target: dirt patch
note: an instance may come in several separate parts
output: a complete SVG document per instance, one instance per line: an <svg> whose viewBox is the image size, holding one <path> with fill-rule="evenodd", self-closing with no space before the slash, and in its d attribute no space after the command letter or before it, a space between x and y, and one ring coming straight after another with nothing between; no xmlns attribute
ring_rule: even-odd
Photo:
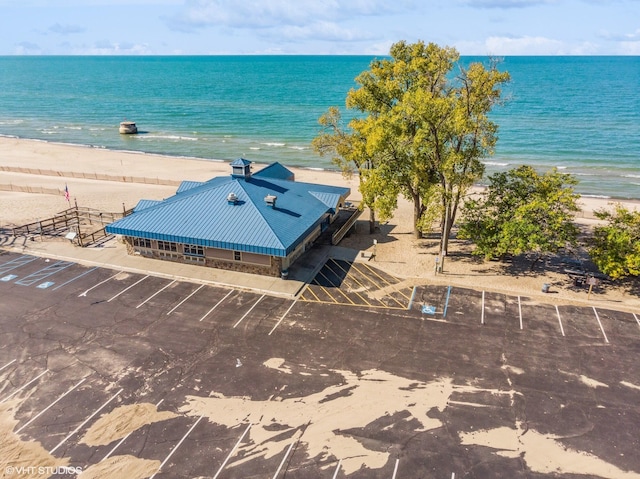
<svg viewBox="0 0 640 479"><path fill-rule="evenodd" d="M532 429L524 430L520 424L516 424L516 428L502 427L490 430L477 431L461 434L461 440L463 445L476 445L485 446L496 450L497 455L508 457L515 457L522 456L528 466L532 471L544 474L583 474L591 477L596 476L609 479L640 479L640 474L633 472L624 471L589 453L573 450L568 448L560 442L560 438L549 435L544 435Z"/></svg>
<svg viewBox="0 0 640 479"><path fill-rule="evenodd" d="M247 397L226 397L220 393L212 392L210 397L187 396L187 404L180 409L192 416L206 416L212 422L234 428L244 429L251 423L250 432L236 455L242 459L233 459L229 466L236 466L260 457L267 459L279 454L293 442L299 440L305 444L308 456L319 460L319 464L332 458L342 458L341 469L347 476L364 466L370 469L381 469L389 460L392 451L378 451L367 448L357 435L352 435L349 431L363 428L378 419L407 411L406 417L400 421L415 423L415 431L426 431L441 427L443 423L431 413L434 409L444 411L453 392L478 392L476 387L454 385L451 379L443 378L427 383L415 381L378 370L366 370L358 374L348 371L333 371L344 377L341 383L305 397L285 398L274 397L267 401L255 401ZM282 358L272 358L262 364L289 376L291 368L286 367ZM510 395L513 391L490 390L491 394ZM291 433L287 438L286 431Z"/></svg>
<svg viewBox="0 0 640 479"><path fill-rule="evenodd" d="M120 439L143 426L176 417L176 414L168 411L158 412L156 406L148 403L137 404L120 406L109 413L102 416L96 421L86 433L80 442L92 446L108 445L112 442Z"/></svg>
<svg viewBox="0 0 640 479"><path fill-rule="evenodd" d="M156 460L152 460L140 459L130 455L124 455L120 456L113 456L99 463L88 468L79 475L77 479L111 479L116 478L141 479L149 477L159 470L161 462Z"/></svg>
<svg viewBox="0 0 640 479"><path fill-rule="evenodd" d="M0 479L9 478L28 477L34 479L45 479L51 476L51 471L58 467L69 465L69 460L65 458L58 459L45 450L40 443L33 441L24 441L13 431L18 422L14 418L14 413L20 404L19 399L0 404Z"/></svg>

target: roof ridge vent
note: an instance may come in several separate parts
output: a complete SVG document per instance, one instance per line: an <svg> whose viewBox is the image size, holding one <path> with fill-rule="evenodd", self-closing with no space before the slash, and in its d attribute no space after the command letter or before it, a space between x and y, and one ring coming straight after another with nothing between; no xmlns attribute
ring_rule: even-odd
<svg viewBox="0 0 640 479"><path fill-rule="evenodd" d="M274 209L276 208L276 204L277 196L275 195L266 195L264 199L266 206L271 208Z"/></svg>
<svg viewBox="0 0 640 479"><path fill-rule="evenodd" d="M229 205L235 205L238 203L238 199L237 195L233 192L230 192L228 196L227 197L227 201Z"/></svg>

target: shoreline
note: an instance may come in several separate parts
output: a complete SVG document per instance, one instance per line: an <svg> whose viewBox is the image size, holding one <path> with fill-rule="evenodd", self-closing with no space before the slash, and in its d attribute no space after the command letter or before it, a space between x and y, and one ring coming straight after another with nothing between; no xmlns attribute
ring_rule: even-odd
<svg viewBox="0 0 640 479"><path fill-rule="evenodd" d="M214 177L229 174L229 160L182 157L135 151L115 150L97 147L4 136L0 136L0 212L0 226L21 224L48 217L67 208L71 204L64 200L64 189L68 186L70 197L82 206L110 211L121 211L123 207L132 208L141 199L163 199L174 194L178 184L183 180L206 181ZM335 185L351 188L351 201L360 201L357 177L345 178L340 171L314 167L292 167L285 165L295 173L297 181ZM640 209L640 199L618 199L581 195L578 201L581 210L576 216L577 220L595 220L593 211L619 203L631 209ZM395 216L402 217L404 209L413 207L406 199L400 198ZM472 192L482 191L486 186L477 185L472 188ZM253 163L255 172L267 163ZM40 201L43 195L53 198L48 202Z"/></svg>
<svg viewBox="0 0 640 479"><path fill-rule="evenodd" d="M160 153L132 150L116 149L88 144L70 143L34 138L28 138L5 134L0 133L0 152L4 151L4 144L5 140L12 141L38 143L55 147L84 149L86 151L108 151L114 154L133 155L138 155L146 157L205 162L223 164L227 164L234 159L224 159L199 157L179 155L173 155L169 153ZM640 187L639 189L638 198L619 197L601 194L578 193L582 199L587 199L602 200L607 202L620 203L640 204ZM291 170L310 171L319 171L337 175L342 177L342 173L339 169L333 168L310 166L292 166L288 163L280 161ZM476 190L486 188L485 184L477 183L472 188ZM256 162L253 164L257 167L265 166L269 163ZM493 160L487 160L485 164L490 165Z"/></svg>

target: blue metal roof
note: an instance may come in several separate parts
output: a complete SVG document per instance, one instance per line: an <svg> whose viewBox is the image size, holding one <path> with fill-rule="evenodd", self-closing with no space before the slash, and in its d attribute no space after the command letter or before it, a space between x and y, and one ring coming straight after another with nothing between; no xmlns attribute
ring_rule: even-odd
<svg viewBox="0 0 640 479"><path fill-rule="evenodd" d="M287 256L321 222L326 214L333 211L351 193L348 188L297 182L254 175L246 178L233 176L217 177L204 183L196 184L157 204L146 207L107 226L108 233L167 241L278 256ZM264 200L267 195L277 196L275 208L269 207ZM228 204L227 197L233 192L238 200L236 205Z"/></svg>
<svg viewBox="0 0 640 479"><path fill-rule="evenodd" d="M309 195L310 194L315 197L330 208L335 211L336 208L339 204L341 200L341 195L333 192L319 191L309 191Z"/></svg>
<svg viewBox="0 0 640 479"><path fill-rule="evenodd" d="M230 166L240 166L242 167L250 165L252 162L252 161L241 158L239 158L230 163Z"/></svg>
<svg viewBox="0 0 640 479"><path fill-rule="evenodd" d="M259 171L253 174L254 177L271 178L275 179L288 180L294 180L295 176L293 172L278 162L274 162L265 167Z"/></svg>
<svg viewBox="0 0 640 479"><path fill-rule="evenodd" d="M189 189L199 186L203 184L202 182L190 181L182 181L177 190L176 193L180 193Z"/></svg>
<svg viewBox="0 0 640 479"><path fill-rule="evenodd" d="M138 204L134 207L134 211L140 211L144 209L161 203L161 201L159 200L151 200L143 199L138 202Z"/></svg>

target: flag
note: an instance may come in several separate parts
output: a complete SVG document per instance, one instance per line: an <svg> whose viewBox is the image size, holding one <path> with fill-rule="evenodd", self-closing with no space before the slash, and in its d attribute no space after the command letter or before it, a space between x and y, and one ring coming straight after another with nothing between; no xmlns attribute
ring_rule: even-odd
<svg viewBox="0 0 640 479"><path fill-rule="evenodd" d="M65 184L65 188L64 193L65 198L70 204L70 197L68 188L67 184Z"/></svg>

